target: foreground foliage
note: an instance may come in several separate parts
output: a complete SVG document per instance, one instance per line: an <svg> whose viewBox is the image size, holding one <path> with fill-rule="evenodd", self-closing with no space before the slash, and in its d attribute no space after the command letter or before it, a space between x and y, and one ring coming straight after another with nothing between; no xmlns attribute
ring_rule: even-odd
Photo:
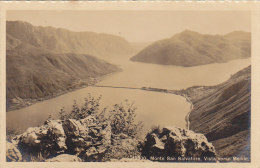
<svg viewBox="0 0 260 168"><path fill-rule="evenodd" d="M79 106L75 100L74 101L73 107L70 113L67 113L64 108L61 109L59 113L59 119L61 120L74 119L78 120L83 119L91 115L95 116L96 118L96 123L109 122L111 127L112 134L114 135L118 135L122 133L127 135L133 138L137 136L138 132L142 130L143 125L142 122L137 122L136 119L136 111L137 107L134 106L134 103L129 103L128 99L121 103L113 105L110 109L108 108L100 109L100 101L102 97L101 95L97 98L92 97L90 94L85 99L85 100L84 104L80 107Z"/></svg>
<svg viewBox="0 0 260 168"><path fill-rule="evenodd" d="M78 156L83 161L109 161L113 159L132 158L136 156L140 156L140 153L138 149L138 133L142 128L142 123L136 121L136 108L133 103L130 103L126 100L120 104L116 104L109 108L101 108L101 96L94 98L89 94L82 105L78 105L75 100L71 110L67 111L63 108L60 110L58 119L53 119L50 115L43 126L28 128L26 132L9 139L13 145L8 155L11 156L19 151L21 152L23 161L43 161L61 154ZM12 156L7 159L12 162ZM13 158L18 158L17 156Z"/></svg>

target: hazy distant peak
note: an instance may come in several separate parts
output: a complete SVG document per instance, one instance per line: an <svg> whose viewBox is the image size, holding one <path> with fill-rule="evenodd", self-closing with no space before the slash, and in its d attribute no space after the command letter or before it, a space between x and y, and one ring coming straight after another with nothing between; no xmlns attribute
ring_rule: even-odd
<svg viewBox="0 0 260 168"><path fill-rule="evenodd" d="M179 33L177 34L179 35L202 35L200 33L187 29L183 31Z"/></svg>
<svg viewBox="0 0 260 168"><path fill-rule="evenodd" d="M233 39L233 40L238 39L236 40L241 39L239 40L251 39L251 32L237 31L233 31L225 35L226 38Z"/></svg>
<svg viewBox="0 0 260 168"><path fill-rule="evenodd" d="M211 36L220 37L224 35L216 34L207 34L199 33L195 31L187 29L183 31L174 35L173 37L172 35L172 38L178 36ZM247 37L251 35L251 34L252 33L239 30L235 30L237 31L233 31L226 34L223 36L247 36Z"/></svg>
<svg viewBox="0 0 260 168"><path fill-rule="evenodd" d="M195 37L200 37L204 35L199 33L198 32L187 29L183 31L172 36L171 39L178 38Z"/></svg>
<svg viewBox="0 0 260 168"><path fill-rule="evenodd" d="M29 30L27 29L31 30L33 29L33 25L30 23L23 21L18 20L16 21L7 21L6 24L7 34L9 30L10 32L10 29L14 29L14 28L18 29L23 28Z"/></svg>
<svg viewBox="0 0 260 168"><path fill-rule="evenodd" d="M232 32L225 34L228 35L234 35L243 34L247 34L248 35L252 33L250 32L243 31L237 30L236 31L232 31Z"/></svg>
<svg viewBox="0 0 260 168"><path fill-rule="evenodd" d="M25 21L17 20L11 21L7 20L6 23L9 24L21 24L34 26L30 23Z"/></svg>
<svg viewBox="0 0 260 168"><path fill-rule="evenodd" d="M23 42L31 45L38 48L43 48L51 51L57 53L73 53L94 55L103 59L111 59L111 57L119 57L131 55L135 53L135 50L131 44L127 40L120 36L102 33L90 32L85 31L80 32L76 32L72 31L62 28L57 28L50 26L35 26L30 23L22 21L6 21L6 33L14 38ZM19 43L13 43L9 48L15 47L14 46Z"/></svg>
<svg viewBox="0 0 260 168"><path fill-rule="evenodd" d="M208 64L213 63L217 63L226 62L235 59L248 58L251 54L251 42L250 33L235 31L237 32L232 32L226 35L217 35L201 34L190 30L186 30L182 32L177 34L169 39L165 39L155 42L147 47L131 58L132 61L136 61L149 63L153 63L167 65L192 66Z"/></svg>
<svg viewBox="0 0 260 168"><path fill-rule="evenodd" d="M19 26L28 27L26 28L30 27L33 28L31 27L38 28L48 30L57 31L63 33L71 32L78 33L86 33L94 35L98 35L102 36L113 37L123 39L124 41L128 41L126 39L118 35L110 34L106 33L102 33L87 31L73 31L65 28L49 26L37 26L25 21L17 20L15 21L7 21L6 24L8 28L11 26Z"/></svg>

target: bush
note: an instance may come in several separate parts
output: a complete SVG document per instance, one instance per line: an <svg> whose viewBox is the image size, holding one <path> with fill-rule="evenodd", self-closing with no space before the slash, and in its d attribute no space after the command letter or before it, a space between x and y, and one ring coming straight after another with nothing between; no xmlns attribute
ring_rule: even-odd
<svg viewBox="0 0 260 168"><path fill-rule="evenodd" d="M132 158L135 155L140 155L140 154L137 148L138 142L137 134L141 131L142 127L142 122L136 123L136 109L137 109L134 105L134 103L130 103L126 100L120 104L116 104L109 108L100 109L100 101L102 97L94 98L89 94L84 103L80 108L75 100L72 109L70 113L66 113L64 108L61 109L59 113L60 114L59 119L61 120L74 119L78 120L86 118L90 115L94 116L95 120L94 122L98 126L99 124L108 123L111 128L111 144L107 147L105 156L102 159L106 161L112 159L118 159L128 157Z"/></svg>
<svg viewBox="0 0 260 168"><path fill-rule="evenodd" d="M110 113L109 120L111 124L112 134L118 135L118 134L122 133L132 137L136 137L137 133L142 129L142 122L136 123L136 114L135 112L137 108L134 105L134 103L129 104L128 100L125 100L123 103L117 104L116 103L110 111Z"/></svg>
<svg viewBox="0 0 260 168"><path fill-rule="evenodd" d="M68 114L65 112L64 107L60 110L59 115L59 119L63 120L70 119L74 119L78 120L83 119L90 115L97 115L99 111L100 102L101 98L101 96L100 96L96 99L89 94L88 97L85 98L85 101L82 107L80 108L77 104L75 99L73 104L72 111Z"/></svg>
<svg viewBox="0 0 260 168"><path fill-rule="evenodd" d="M89 94L87 98L85 98L85 101L82 107L79 107L76 101L74 99L74 103L72 109L72 110L68 115L64 109L64 107L60 110L59 115L59 119L61 120L72 119L80 120L78 119L83 119L90 115L95 115L96 117L96 122L99 123L104 123L102 122L107 121L109 122L111 126L111 130L113 135L118 135L121 133L125 134L132 137L136 137L137 133L141 130L143 126L142 122L136 123L136 109L137 109L134 105L134 103L129 103L127 99L123 103L113 105L111 109L106 108L102 109L102 111L99 110L101 97L103 96L98 96L100 97L96 98L93 97Z"/></svg>

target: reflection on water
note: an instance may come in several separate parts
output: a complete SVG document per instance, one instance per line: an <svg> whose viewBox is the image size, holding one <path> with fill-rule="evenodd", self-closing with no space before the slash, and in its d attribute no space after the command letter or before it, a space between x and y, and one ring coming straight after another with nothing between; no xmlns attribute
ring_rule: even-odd
<svg viewBox="0 0 260 168"><path fill-rule="evenodd" d="M54 119L56 117L59 111L63 106L67 110L71 109L74 99L81 104L89 92L94 96L102 95L102 100L101 102L103 107L109 106L121 102L126 99L130 101L134 101L136 106L138 107L137 114L138 119L144 121L147 128L153 125L162 125L167 126L172 125L185 128L185 117L189 110L189 105L183 97L171 94L144 91L140 90L134 90L114 88L104 88L90 87L71 92L55 98L41 102L19 110L11 111L7 113L7 127L23 131L28 127L41 125L48 117L50 113ZM243 60L232 61L228 63L207 65L195 67L186 67L168 66L148 64L125 61L116 62L121 65L124 71L107 76L99 85L121 86L134 87L152 87L174 89L178 89L185 88L196 85L215 85L228 79L230 75L250 65L250 59Z"/></svg>

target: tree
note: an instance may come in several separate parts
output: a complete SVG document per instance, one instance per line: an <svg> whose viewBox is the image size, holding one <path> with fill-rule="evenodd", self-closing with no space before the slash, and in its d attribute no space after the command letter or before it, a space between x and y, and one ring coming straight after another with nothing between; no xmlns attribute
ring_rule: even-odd
<svg viewBox="0 0 260 168"><path fill-rule="evenodd" d="M100 101L102 97L101 95L97 98L92 97L89 93L88 97L86 97L84 103L82 107L79 107L75 99L73 104L71 112L68 114L65 113L64 107L60 110L59 115L59 119L63 120L70 119L77 119L75 120L83 119L90 115L97 115L99 112Z"/></svg>
<svg viewBox="0 0 260 168"><path fill-rule="evenodd" d="M123 103L117 104L116 103L110 111L110 113L109 120L111 124L112 134L118 135L117 134L123 133L129 136L134 137L137 135L138 131L140 131L141 130L143 126L142 122L136 123L136 114L135 112L137 108L134 105L134 103L129 103L126 99Z"/></svg>
<svg viewBox="0 0 260 168"><path fill-rule="evenodd" d="M59 113L60 118L59 116L60 121L61 120L65 120L68 119L68 116L65 111L65 110L64 106L63 109L62 107Z"/></svg>
<svg viewBox="0 0 260 168"><path fill-rule="evenodd" d="M104 140L108 140L105 147L105 156L102 156L102 159L107 160L114 159L112 158L119 159L125 157L131 158L134 156L140 156L140 152L138 148L138 133L141 132L142 126L143 126L141 122L138 123L136 120L136 109L137 109L134 105L134 103L130 103L126 100L120 104L116 104L109 108L100 109L100 102L102 95L97 98L93 97L89 94L85 99L84 103L80 107L75 100L70 113L65 113L64 107L60 110L59 114L60 114L59 118L64 121L64 120L71 119L80 120L85 118L91 115L91 119L94 125L103 129L103 127L107 129L109 137L105 137ZM92 144L97 140L93 140ZM111 127L111 132L109 131Z"/></svg>

